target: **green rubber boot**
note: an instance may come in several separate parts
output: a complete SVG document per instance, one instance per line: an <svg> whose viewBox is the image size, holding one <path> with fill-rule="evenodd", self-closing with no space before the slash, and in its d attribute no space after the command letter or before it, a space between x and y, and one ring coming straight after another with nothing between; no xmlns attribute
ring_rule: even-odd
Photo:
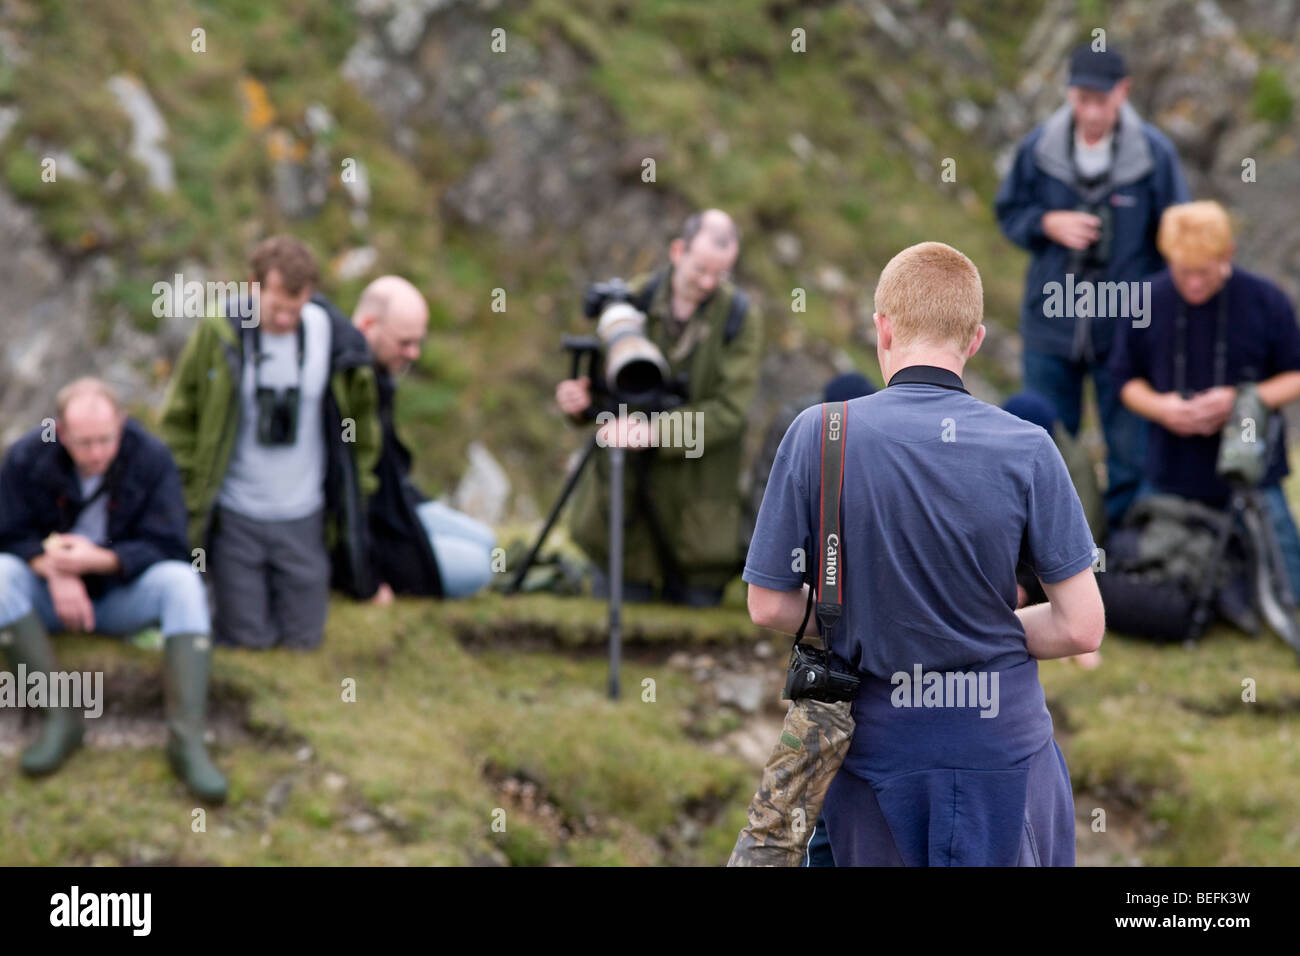
<svg viewBox="0 0 1300 956"><path fill-rule="evenodd" d="M166 750L169 763L176 774L197 797L213 803L223 802L227 794L227 779L210 759L203 740L211 655L209 635L175 634L166 637L164 647L164 681L166 716L168 735Z"/></svg>
<svg viewBox="0 0 1300 956"><path fill-rule="evenodd" d="M41 731L37 740L23 751L20 758L20 768L26 774L36 776L52 773L60 767L71 753L82 745L84 733L84 716L80 709L68 707L46 707ZM37 613L33 611L0 630L0 643L7 652L15 675L20 664L25 666L27 674L42 672L49 676L56 668L54 649L44 625ZM21 694L26 692L26 687L18 689Z"/></svg>

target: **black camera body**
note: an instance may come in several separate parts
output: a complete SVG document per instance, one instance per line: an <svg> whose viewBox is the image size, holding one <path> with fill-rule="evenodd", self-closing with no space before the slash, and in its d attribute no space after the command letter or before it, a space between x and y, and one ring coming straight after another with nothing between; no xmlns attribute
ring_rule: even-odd
<svg viewBox="0 0 1300 956"><path fill-rule="evenodd" d="M860 676L844 660L833 652L798 643L793 646L782 698L789 700L808 699L830 703L854 700L859 694Z"/></svg>
<svg viewBox="0 0 1300 956"><path fill-rule="evenodd" d="M602 282L594 282L585 290L582 309L585 317L594 320L613 302L633 302L633 295L623 278L615 277Z"/></svg>
<svg viewBox="0 0 1300 956"><path fill-rule="evenodd" d="M296 441L299 412L300 390L298 386L291 386L281 390L259 385L256 389L255 398L258 411L257 426L257 442L263 445L293 445Z"/></svg>

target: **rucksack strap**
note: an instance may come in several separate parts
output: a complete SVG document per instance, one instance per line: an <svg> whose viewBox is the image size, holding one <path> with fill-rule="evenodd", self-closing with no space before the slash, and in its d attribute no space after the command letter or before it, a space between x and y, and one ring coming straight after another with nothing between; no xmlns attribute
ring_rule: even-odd
<svg viewBox="0 0 1300 956"><path fill-rule="evenodd" d="M822 404L821 460L821 485L819 503L820 529L820 552L817 564L818 572L813 587L809 589L808 603L795 643L802 639L816 592L816 609L823 646L829 650L831 631L840 618L842 608L843 555L840 531L840 499L842 491L846 420L845 402L830 402Z"/></svg>
<svg viewBox="0 0 1300 956"><path fill-rule="evenodd" d="M728 344L740 333L749 305L749 298L743 290L735 288L724 327L724 344Z"/></svg>
<svg viewBox="0 0 1300 956"><path fill-rule="evenodd" d="M665 278L668 271L666 267L652 274L636 297L630 302L639 312L646 313L657 289Z"/></svg>

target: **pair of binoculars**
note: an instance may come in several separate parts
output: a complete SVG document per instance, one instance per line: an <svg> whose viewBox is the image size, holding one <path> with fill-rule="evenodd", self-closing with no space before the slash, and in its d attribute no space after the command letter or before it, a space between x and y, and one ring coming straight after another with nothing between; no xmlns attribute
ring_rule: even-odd
<svg viewBox="0 0 1300 956"><path fill-rule="evenodd" d="M1100 221L1098 238L1085 249L1073 252L1070 266L1073 273L1079 278L1090 273L1100 273L1105 271L1111 258L1114 232L1114 210L1108 201L1078 205L1077 210L1097 217Z"/></svg>
<svg viewBox="0 0 1300 956"><path fill-rule="evenodd" d="M257 429L257 441L264 445L291 445L295 443L298 423L300 388L294 386L279 390L264 386L258 386L255 395L258 412Z"/></svg>

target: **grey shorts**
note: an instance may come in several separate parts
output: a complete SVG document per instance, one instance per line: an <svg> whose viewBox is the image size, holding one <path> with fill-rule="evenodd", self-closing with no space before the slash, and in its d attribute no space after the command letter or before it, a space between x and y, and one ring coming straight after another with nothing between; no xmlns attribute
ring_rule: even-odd
<svg viewBox="0 0 1300 956"><path fill-rule="evenodd" d="M304 649L320 646L328 608L331 568L324 540L324 510L295 521L258 521L221 508L216 515L208 559L208 578L213 596L213 639L219 645L258 648L280 646Z"/></svg>

